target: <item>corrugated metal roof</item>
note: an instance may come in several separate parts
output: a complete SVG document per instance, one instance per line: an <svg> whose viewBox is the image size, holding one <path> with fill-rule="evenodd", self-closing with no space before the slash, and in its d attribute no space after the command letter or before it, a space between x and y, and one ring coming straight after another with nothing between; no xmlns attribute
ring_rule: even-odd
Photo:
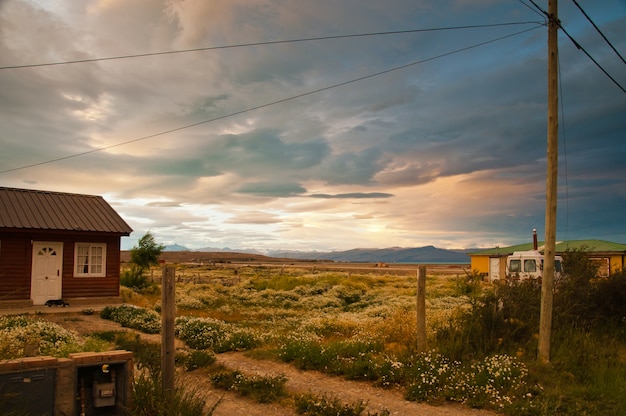
<svg viewBox="0 0 626 416"><path fill-rule="evenodd" d="M581 250L593 253L618 252L626 252L626 244L617 243L601 240L571 240L569 241L558 242L555 246L555 252L562 253L571 250ZM527 243L513 246L492 248L468 253L468 255L509 255L516 251L525 251L533 249L533 243ZM538 247L541 252L544 248L544 242L538 242Z"/></svg>
<svg viewBox="0 0 626 416"><path fill-rule="evenodd" d="M100 196L11 188L0 187L0 228L52 230L106 232L117 233L128 236L132 231L130 227L108 203Z"/></svg>
<svg viewBox="0 0 626 416"><path fill-rule="evenodd" d="M626 244L622 244L603 240L576 240L572 241L566 241L556 244L555 251L564 252L568 250L579 250L591 252L626 252Z"/></svg>
<svg viewBox="0 0 626 416"><path fill-rule="evenodd" d="M488 249L480 250L473 252L467 254L469 255L507 255L511 254L516 251L527 251L533 249L533 243L522 244L513 246L492 248ZM544 243L540 242L537 244L541 245Z"/></svg>

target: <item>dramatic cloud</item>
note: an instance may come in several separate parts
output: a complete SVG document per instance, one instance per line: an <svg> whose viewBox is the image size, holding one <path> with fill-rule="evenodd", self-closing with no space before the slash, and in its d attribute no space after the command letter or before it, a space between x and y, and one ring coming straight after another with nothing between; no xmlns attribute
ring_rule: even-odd
<svg viewBox="0 0 626 416"><path fill-rule="evenodd" d="M528 242L533 227L543 233L545 206L547 108L547 33L542 14L520 2L444 0L338 1L234 0L222 3L199 0L92 0L82 1L5 0L0 3L0 185L103 195L136 231L122 243L129 247L149 229L161 243L201 247L322 250L373 247L433 245L446 248L504 245ZM603 239L626 243L626 140L626 94L564 36L560 36L560 131L558 239ZM623 63L574 5L565 3L558 14L565 28L623 88L626 84ZM619 0L583 3L586 11L623 57L626 52L626 5ZM350 34L376 34L332 39L304 40ZM182 52L115 59L99 59L177 51ZM75 63L35 66L30 65L87 60Z"/></svg>

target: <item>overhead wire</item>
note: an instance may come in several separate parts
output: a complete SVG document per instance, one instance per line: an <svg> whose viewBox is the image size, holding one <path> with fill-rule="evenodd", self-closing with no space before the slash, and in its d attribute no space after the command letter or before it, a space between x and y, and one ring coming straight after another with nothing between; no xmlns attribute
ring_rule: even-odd
<svg viewBox="0 0 626 416"><path fill-rule="evenodd" d="M204 47L178 50L144 53L123 55L107 57L52 62L31 64L0 66L0 70L18 69L40 67L88 63L104 61L128 59L164 55L177 54L226 49L281 44L327 40L362 37L379 36L414 33L440 31L499 27L504 26L535 24L542 24L542 22L532 21L526 21L522 22L515 22L444 27L423 29L417 29L394 31L371 32L356 34L336 35L294 39L271 41L254 42L230 45Z"/></svg>
<svg viewBox="0 0 626 416"><path fill-rule="evenodd" d="M587 19L593 26L596 30L622 61L622 62L626 64L625 60L622 56L616 49L613 45L607 38L604 34L598 27L595 23L583 9L580 5L576 0L572 0L573 2Z"/></svg>
<svg viewBox="0 0 626 416"><path fill-rule="evenodd" d="M588 51L579 44L567 31L561 23L561 21L557 19L558 26L576 47L576 48L580 50L601 70L618 88L622 90L622 92L626 93L626 89L613 77L590 55ZM547 11L546 11L539 6L537 4L534 0L529 0L535 7L545 15L548 19L552 18Z"/></svg>
<svg viewBox="0 0 626 416"><path fill-rule="evenodd" d="M537 29L542 25L538 26L513 33L451 51L427 58L356 78L309 91L270 102L254 106L227 114L209 119L148 135L107 146L52 159L8 169L1 170L0 174L36 167L83 156L130 144L146 140L221 120L290 101L318 93L347 85L400 70L420 64L442 58L506 39Z"/></svg>
<svg viewBox="0 0 626 416"><path fill-rule="evenodd" d="M62 65L85 63L103 61L154 56L216 50L245 47L304 42L347 38L388 35L437 31L485 28L503 26L533 24L538 24L541 22L531 21L524 22L515 22L491 24L456 26L435 28L421 29L416 29L396 31L374 32L355 34L326 36L306 38L272 41L268 41L218 46L195 48L179 50L124 55L108 57L66 61L6 66L0 67L0 70Z"/></svg>
<svg viewBox="0 0 626 416"><path fill-rule="evenodd" d="M622 92L626 93L626 89L613 77L590 55L588 51L579 44L566 30L559 22L559 26L565 35L573 42L576 47L580 50L600 69L616 86L622 90Z"/></svg>
<svg viewBox="0 0 626 416"><path fill-rule="evenodd" d="M530 5L526 3L522 0L518 0L519 2L528 8L533 12L545 19L545 16L541 13L535 8L531 7Z"/></svg>

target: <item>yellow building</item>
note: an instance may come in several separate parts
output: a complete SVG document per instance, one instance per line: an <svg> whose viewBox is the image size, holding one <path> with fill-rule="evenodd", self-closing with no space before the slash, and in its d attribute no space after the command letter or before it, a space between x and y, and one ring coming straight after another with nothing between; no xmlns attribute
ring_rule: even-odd
<svg viewBox="0 0 626 416"><path fill-rule="evenodd" d="M600 240L571 240L557 243L555 247L555 254L560 255L568 251L577 250L583 251L588 253L591 259L599 263L599 274L602 276L607 276L623 270L626 260L626 244L623 244ZM471 270L479 272L490 280L497 280L503 278L506 274L506 261L507 257L517 251L524 251L533 250L533 243L529 243L513 246L492 248L469 253L471 266ZM538 242L538 249L543 252L543 242Z"/></svg>

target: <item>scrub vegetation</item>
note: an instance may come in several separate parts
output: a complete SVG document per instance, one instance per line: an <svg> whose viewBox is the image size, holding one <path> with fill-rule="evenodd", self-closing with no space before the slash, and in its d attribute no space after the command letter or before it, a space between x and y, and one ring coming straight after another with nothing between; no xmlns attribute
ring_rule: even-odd
<svg viewBox="0 0 626 416"><path fill-rule="evenodd" d="M515 415L529 415L626 413L626 276L622 272L607 278L595 278L597 269L584 252L576 251L565 254L565 277L555 284L551 363L539 364L536 357L541 289L537 281L493 284L486 283L476 272L461 276L428 276L427 281L427 322L429 351L417 352L415 305L415 277L315 271L284 267L274 271L251 268L203 270L199 267L179 268L181 277L177 287L177 336L191 347L219 352L245 350L256 357L281 360L304 370L317 370L354 380L367 380L382 388L398 387L404 389L406 399L434 403L453 401ZM158 293L134 299L146 309L159 309ZM193 283L202 272L213 277L206 283ZM142 319L144 308L135 312L138 320ZM156 321L147 325L149 331L157 325Z"/></svg>
<svg viewBox="0 0 626 416"><path fill-rule="evenodd" d="M416 277L312 270L287 266L274 270L255 267L234 268L178 265L176 334L192 351L176 361L186 369L205 368L214 386L253 398L291 403L301 414L363 414L364 403L344 404L334 398L309 395L289 395L284 388L285 378L247 375L214 366L214 355L229 351L244 351L255 358L283 361L303 370L315 370L353 380L363 380L382 388L402 389L406 399L434 404L455 402L512 415L547 415L626 414L626 274L619 273L607 278L595 278L597 269L584 252L570 252L564 258L565 277L555 284L551 362L539 364L536 353L539 322L540 286L536 281L490 284L475 272L460 276L428 276L426 284L427 351L418 352L416 338ZM158 284L152 283L140 290L124 289L122 294L127 304L105 308L100 316L148 333L160 332L160 297ZM147 367L157 354L146 352L139 340L108 336L109 341L138 355L138 363L147 360ZM156 377L138 378L138 383L147 383ZM53 343L63 340L62 331ZM149 369L150 374L158 374L158 369Z"/></svg>

